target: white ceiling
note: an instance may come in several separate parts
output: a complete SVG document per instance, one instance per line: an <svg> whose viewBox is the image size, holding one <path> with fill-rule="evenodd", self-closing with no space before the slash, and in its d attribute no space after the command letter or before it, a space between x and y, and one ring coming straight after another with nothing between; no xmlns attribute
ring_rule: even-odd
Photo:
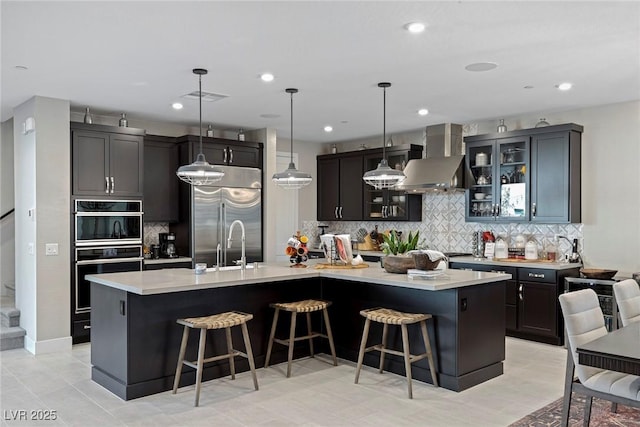
<svg viewBox="0 0 640 427"><path fill-rule="evenodd" d="M128 117L198 126L197 100L182 100L186 108L177 112L169 106L182 95L197 90L198 80L191 70L196 67L208 68L209 74L203 77L203 90L229 96L215 103L203 103L203 122L224 129L276 127L278 134L289 135L289 95L283 91L290 86L301 90L294 98L294 138L311 142L328 142L378 135L382 133L382 90L376 86L381 80L393 83L387 91L387 134L443 122L464 123L536 112L544 113L640 99L640 2L595 2L477 2L347 1L285 2L281 1L117 2L39 2L1 1L2 37L1 120L12 117L12 108L36 95L70 100L74 112L90 106L94 113L117 115L124 110ZM486 61L498 63L498 69L486 72L466 72L465 65ZM424 33L416 35L406 32L404 24L419 20L429 25ZM257 76L266 70L277 76L272 83L263 83ZM559 92L554 86L566 80L575 86L568 92ZM431 112L424 118L415 113L422 106ZM335 130L329 135L322 128L329 123ZM272 119L261 115L279 115Z"/></svg>

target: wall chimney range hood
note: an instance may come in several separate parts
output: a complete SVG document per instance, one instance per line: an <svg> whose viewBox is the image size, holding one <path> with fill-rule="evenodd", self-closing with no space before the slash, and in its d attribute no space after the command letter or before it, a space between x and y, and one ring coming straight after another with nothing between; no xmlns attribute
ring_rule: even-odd
<svg viewBox="0 0 640 427"><path fill-rule="evenodd" d="M404 191L411 193L422 193L438 191L464 191L464 158L462 146L462 125L445 123L426 127L426 158L409 160L404 170L406 178L403 182L395 186L393 190Z"/></svg>

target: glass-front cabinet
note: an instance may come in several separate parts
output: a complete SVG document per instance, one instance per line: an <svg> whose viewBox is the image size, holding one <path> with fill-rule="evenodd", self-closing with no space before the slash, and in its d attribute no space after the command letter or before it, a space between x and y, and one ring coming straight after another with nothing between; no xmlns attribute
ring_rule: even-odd
<svg viewBox="0 0 640 427"><path fill-rule="evenodd" d="M471 182L468 186L466 209L466 221L507 221L512 222L527 221L529 216L529 136L472 142L467 142L467 151L466 160Z"/></svg>
<svg viewBox="0 0 640 427"><path fill-rule="evenodd" d="M364 204L364 220L414 221L421 221L421 206L422 196L418 194L407 194L403 191L398 191L391 189L377 189L365 184L363 200ZM408 146L390 147L386 149L385 156L390 167L399 170L404 170L408 160L422 158L422 147L415 145ZM376 169L382 158L382 151L364 155L364 167L365 171Z"/></svg>

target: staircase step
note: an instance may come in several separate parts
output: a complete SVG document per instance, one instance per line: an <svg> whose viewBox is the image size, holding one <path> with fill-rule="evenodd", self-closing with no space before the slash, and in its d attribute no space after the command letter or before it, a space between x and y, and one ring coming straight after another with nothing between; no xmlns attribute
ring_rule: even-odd
<svg viewBox="0 0 640 427"><path fill-rule="evenodd" d="M1 321L0 324L5 327L14 327L19 326L20 315L20 311L14 307L0 307L0 317Z"/></svg>
<svg viewBox="0 0 640 427"><path fill-rule="evenodd" d="M0 329L0 351L19 348L24 348L24 336L26 335L26 331L19 327L8 327L2 326Z"/></svg>

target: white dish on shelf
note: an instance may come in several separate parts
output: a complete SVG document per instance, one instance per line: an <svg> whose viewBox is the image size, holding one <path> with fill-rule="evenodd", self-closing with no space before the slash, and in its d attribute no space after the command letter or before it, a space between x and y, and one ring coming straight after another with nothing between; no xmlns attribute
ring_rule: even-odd
<svg viewBox="0 0 640 427"><path fill-rule="evenodd" d="M380 203L384 200L383 199L382 197L377 197L372 200L375 203Z"/></svg>

